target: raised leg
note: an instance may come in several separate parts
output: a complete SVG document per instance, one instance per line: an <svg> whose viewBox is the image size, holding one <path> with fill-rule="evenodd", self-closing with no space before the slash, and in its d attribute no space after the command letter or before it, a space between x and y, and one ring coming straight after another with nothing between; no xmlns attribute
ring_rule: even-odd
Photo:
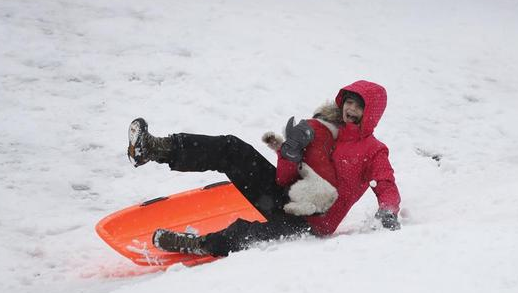
<svg viewBox="0 0 518 293"><path fill-rule="evenodd" d="M172 154L169 164L171 170L182 171L195 171L200 172L210 170L217 171L226 174L229 179L252 204L268 219L274 214L284 213L282 209L287 200L281 187L276 184L276 168L254 148L240 139L232 135L220 136L211 136L181 133L172 135Z"/></svg>

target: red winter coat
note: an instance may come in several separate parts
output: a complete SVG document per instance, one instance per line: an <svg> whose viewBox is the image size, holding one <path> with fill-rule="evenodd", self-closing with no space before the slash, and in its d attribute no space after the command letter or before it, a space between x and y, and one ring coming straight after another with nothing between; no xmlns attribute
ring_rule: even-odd
<svg viewBox="0 0 518 293"><path fill-rule="evenodd" d="M385 145L374 137L373 132L385 109L387 98L385 89L377 84L366 81L358 81L340 90L335 100L337 105L341 107L344 92L349 91L359 94L365 100L365 107L363 117L360 125L348 123L340 127L331 156L331 162L336 173L336 182L331 182L338 189L338 199L325 214L306 217L314 233L320 235L328 235L333 233L351 208L361 197L370 185L376 195L380 208L389 210L395 213L399 213L400 196L395 181L392 168L388 158L389 151ZM298 176L296 164L288 161L278 155L277 175L278 183L284 185L294 182ZM320 159L304 157L304 161L314 161Z"/></svg>

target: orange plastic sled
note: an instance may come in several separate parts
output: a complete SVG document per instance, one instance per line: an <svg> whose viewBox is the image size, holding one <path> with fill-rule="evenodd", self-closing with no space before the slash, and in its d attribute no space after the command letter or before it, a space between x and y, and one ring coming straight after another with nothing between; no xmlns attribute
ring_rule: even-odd
<svg viewBox="0 0 518 293"><path fill-rule="evenodd" d="M132 206L114 213L101 220L96 227L97 234L110 246L124 256L130 259L136 264L146 266L161 266L166 267L180 262L187 266L191 266L216 260L213 257L164 252L157 249L153 246L151 240L153 232L158 228L165 228L175 231L196 233L203 235L223 229L239 218L251 221L257 220L265 223L266 220L245 198L230 182L220 182L201 188L150 200L138 205Z"/></svg>

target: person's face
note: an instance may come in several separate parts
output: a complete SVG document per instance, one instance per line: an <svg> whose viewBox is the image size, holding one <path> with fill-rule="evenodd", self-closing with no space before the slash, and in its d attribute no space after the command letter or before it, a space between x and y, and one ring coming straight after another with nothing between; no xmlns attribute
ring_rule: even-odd
<svg viewBox="0 0 518 293"><path fill-rule="evenodd" d="M351 122L355 124L359 124L360 123L363 116L364 109L362 108L358 102L353 99L349 98L346 98L346 99L343 106L343 119L345 123L349 123Z"/></svg>

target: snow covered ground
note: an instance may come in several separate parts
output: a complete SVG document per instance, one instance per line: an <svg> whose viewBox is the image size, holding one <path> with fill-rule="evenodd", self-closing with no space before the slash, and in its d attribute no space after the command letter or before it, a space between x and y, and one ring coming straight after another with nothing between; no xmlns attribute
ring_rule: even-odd
<svg viewBox="0 0 518 293"><path fill-rule="evenodd" d="M0 0L0 292L115 292L119 293L168 292L518 292L518 77L518 2L511 0L366 1L358 0L225 0L211 1L167 0ZM403 202L401 231L370 230L377 202L370 191L353 209L334 237L322 240L309 237L300 241L267 243L210 264L192 268L173 266L167 272L149 273L149 268L137 267L110 249L93 231L98 220L112 212L132 204L225 179L221 174L169 172L167 166L151 164L135 169L126 161L127 125L136 116L146 117L154 134L165 135L172 132L231 133L247 140L274 162L274 155L259 140L268 129L280 132L288 117L307 118L320 103L333 98L340 87L359 79L373 80L388 88L389 105L375 135L389 146Z"/></svg>

